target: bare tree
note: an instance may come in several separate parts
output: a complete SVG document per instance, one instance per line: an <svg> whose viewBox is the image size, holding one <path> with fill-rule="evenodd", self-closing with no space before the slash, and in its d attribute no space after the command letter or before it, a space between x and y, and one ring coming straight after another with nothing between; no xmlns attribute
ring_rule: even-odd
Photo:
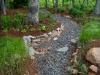
<svg viewBox="0 0 100 75"><path fill-rule="evenodd" d="M29 11L28 12L28 16L26 22L28 24L35 24L39 22L38 14L39 12L39 0L30 0Z"/></svg>
<svg viewBox="0 0 100 75"><path fill-rule="evenodd" d="M100 0L96 0L96 3L95 8L93 12L93 15L100 16Z"/></svg>

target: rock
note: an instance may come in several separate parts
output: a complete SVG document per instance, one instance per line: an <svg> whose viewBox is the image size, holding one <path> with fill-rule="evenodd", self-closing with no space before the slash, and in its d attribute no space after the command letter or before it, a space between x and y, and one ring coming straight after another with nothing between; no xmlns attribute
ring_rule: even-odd
<svg viewBox="0 0 100 75"><path fill-rule="evenodd" d="M77 74L78 72L78 70L77 69L73 69L72 72L73 74Z"/></svg>
<svg viewBox="0 0 100 75"><path fill-rule="evenodd" d="M46 33L42 35L45 37L46 39L48 36Z"/></svg>
<svg viewBox="0 0 100 75"><path fill-rule="evenodd" d="M29 36L31 39L35 39L37 37L33 36L29 35Z"/></svg>
<svg viewBox="0 0 100 75"><path fill-rule="evenodd" d="M76 43L78 41L75 39L71 39L71 41L70 39L71 43Z"/></svg>
<svg viewBox="0 0 100 75"><path fill-rule="evenodd" d="M33 42L37 42L40 41L40 38L33 40Z"/></svg>
<svg viewBox="0 0 100 75"><path fill-rule="evenodd" d="M57 40L59 38L55 37L54 36L53 40Z"/></svg>
<svg viewBox="0 0 100 75"><path fill-rule="evenodd" d="M97 75L91 72L89 72L88 75Z"/></svg>
<svg viewBox="0 0 100 75"><path fill-rule="evenodd" d="M92 63L95 64L100 65L100 47L94 48L96 47L92 48L87 52L86 59Z"/></svg>
<svg viewBox="0 0 100 75"><path fill-rule="evenodd" d="M29 55L34 55L35 51L33 48L34 47L30 47L28 48L29 52Z"/></svg>
<svg viewBox="0 0 100 75"><path fill-rule="evenodd" d="M43 43L47 41L46 39L42 39L42 40L39 41Z"/></svg>
<svg viewBox="0 0 100 75"><path fill-rule="evenodd" d="M94 72L97 73L98 69L95 65L91 65L89 68Z"/></svg>
<svg viewBox="0 0 100 75"><path fill-rule="evenodd" d="M52 31L51 37L54 37L58 35L58 32L56 31Z"/></svg>
<svg viewBox="0 0 100 75"><path fill-rule="evenodd" d="M35 60L35 56L31 55L31 59L34 60Z"/></svg>
<svg viewBox="0 0 100 75"><path fill-rule="evenodd" d="M51 35L51 32L49 32L48 35Z"/></svg>
<svg viewBox="0 0 100 75"><path fill-rule="evenodd" d="M24 42L26 39L27 43L29 43L31 42L31 38L28 36L23 36Z"/></svg>
<svg viewBox="0 0 100 75"><path fill-rule="evenodd" d="M61 52L65 52L68 51L68 47L64 47L57 50L57 51Z"/></svg>

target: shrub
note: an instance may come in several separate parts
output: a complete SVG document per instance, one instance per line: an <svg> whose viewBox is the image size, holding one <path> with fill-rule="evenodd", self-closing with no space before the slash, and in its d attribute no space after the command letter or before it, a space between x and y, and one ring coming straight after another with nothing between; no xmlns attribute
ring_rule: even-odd
<svg viewBox="0 0 100 75"><path fill-rule="evenodd" d="M59 8L54 8L53 11L56 12L66 12L66 7L57 7Z"/></svg>
<svg viewBox="0 0 100 75"><path fill-rule="evenodd" d="M71 14L76 17L82 17L86 14L84 12L79 10L75 8L71 8L69 12Z"/></svg>
<svg viewBox="0 0 100 75"><path fill-rule="evenodd" d="M16 26L14 27L22 27L24 23L24 14L20 13L18 13L14 15L14 23Z"/></svg>
<svg viewBox="0 0 100 75"><path fill-rule="evenodd" d="M87 5L83 3L84 4L78 4L74 5L74 9L75 8L81 11L87 11L88 9L87 10Z"/></svg>
<svg viewBox="0 0 100 75"><path fill-rule="evenodd" d="M5 29L10 29L12 26L12 20L10 16L6 16L2 15L1 18L2 28Z"/></svg>
<svg viewBox="0 0 100 75"><path fill-rule="evenodd" d="M92 39L96 39L100 38L100 23L99 22L93 21L94 22L90 22L86 24L83 26L79 36L79 40L82 42L88 42L92 40Z"/></svg>
<svg viewBox="0 0 100 75"><path fill-rule="evenodd" d="M29 0L13 0L13 2L11 3L13 6L13 8L19 8L23 7L28 6Z"/></svg>

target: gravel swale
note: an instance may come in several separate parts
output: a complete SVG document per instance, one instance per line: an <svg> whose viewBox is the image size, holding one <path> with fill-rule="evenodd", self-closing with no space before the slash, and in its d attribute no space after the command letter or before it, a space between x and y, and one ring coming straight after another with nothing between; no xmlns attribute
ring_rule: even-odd
<svg viewBox="0 0 100 75"><path fill-rule="evenodd" d="M52 47L47 53L43 55L44 54L38 55L35 56L37 57L36 61L35 61L38 68L39 69L38 74L39 75L70 75L66 73L67 63L68 63L70 58L72 54L72 50L73 46L70 44L70 40L73 39L77 38L79 33L81 29L81 27L71 20L67 18L54 14L53 15L54 19L59 22L63 23L63 25L65 25L67 31L60 37L59 38L58 40L46 43L44 43L38 46L41 48L45 48ZM69 50L66 52L58 52L57 49L67 46ZM43 11L47 13L44 9Z"/></svg>

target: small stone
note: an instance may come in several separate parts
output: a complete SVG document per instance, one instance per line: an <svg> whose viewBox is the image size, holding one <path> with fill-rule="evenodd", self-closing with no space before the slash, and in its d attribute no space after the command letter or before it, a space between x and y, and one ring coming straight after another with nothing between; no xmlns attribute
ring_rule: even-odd
<svg viewBox="0 0 100 75"><path fill-rule="evenodd" d="M78 70L76 69L74 69L72 70L73 74L77 74L78 72Z"/></svg>
<svg viewBox="0 0 100 75"><path fill-rule="evenodd" d="M68 47L64 47L57 50L57 51L61 52L65 52L68 51Z"/></svg>
<svg viewBox="0 0 100 75"><path fill-rule="evenodd" d="M47 33L50 35L51 35L51 32Z"/></svg>
<svg viewBox="0 0 100 75"><path fill-rule="evenodd" d="M91 65L89 68L94 72L97 73L98 69L95 65Z"/></svg>
<svg viewBox="0 0 100 75"><path fill-rule="evenodd" d="M34 60L36 59L35 56L31 55L31 59Z"/></svg>
<svg viewBox="0 0 100 75"><path fill-rule="evenodd" d="M60 28L55 29L58 31L60 31Z"/></svg>
<svg viewBox="0 0 100 75"><path fill-rule="evenodd" d="M40 38L38 39L33 40L33 42L36 42L40 41Z"/></svg>
<svg viewBox="0 0 100 75"><path fill-rule="evenodd" d="M48 36L46 33L42 35L45 37L46 39Z"/></svg>
<svg viewBox="0 0 100 75"><path fill-rule="evenodd" d="M76 39L71 39L71 43L76 43L77 42Z"/></svg>
<svg viewBox="0 0 100 75"><path fill-rule="evenodd" d="M44 39L39 41L43 43L47 41L48 40Z"/></svg>
<svg viewBox="0 0 100 75"><path fill-rule="evenodd" d="M52 31L51 37L54 37L58 35L58 32L56 31Z"/></svg>
<svg viewBox="0 0 100 75"><path fill-rule="evenodd" d="M30 38L35 39L37 37L29 35Z"/></svg>
<svg viewBox="0 0 100 75"><path fill-rule="evenodd" d="M89 72L88 75L97 75L91 72Z"/></svg>
<svg viewBox="0 0 100 75"><path fill-rule="evenodd" d="M53 40L57 40L59 38L55 37L54 36Z"/></svg>
<svg viewBox="0 0 100 75"><path fill-rule="evenodd" d="M29 55L34 55L35 51L33 48L34 47L30 47L28 48L29 50Z"/></svg>

